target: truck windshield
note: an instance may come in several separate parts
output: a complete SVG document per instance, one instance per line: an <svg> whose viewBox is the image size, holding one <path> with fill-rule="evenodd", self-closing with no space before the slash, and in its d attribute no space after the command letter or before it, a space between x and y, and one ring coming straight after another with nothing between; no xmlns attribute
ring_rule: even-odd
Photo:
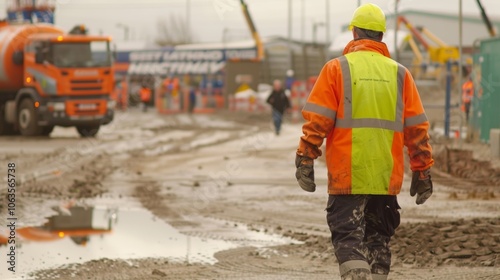
<svg viewBox="0 0 500 280"><path fill-rule="evenodd" d="M109 43L105 41L92 41L94 42L64 43L54 43L51 48L51 56L52 60L51 63L58 67L64 68L85 67L107 67L111 66L111 57Z"/></svg>

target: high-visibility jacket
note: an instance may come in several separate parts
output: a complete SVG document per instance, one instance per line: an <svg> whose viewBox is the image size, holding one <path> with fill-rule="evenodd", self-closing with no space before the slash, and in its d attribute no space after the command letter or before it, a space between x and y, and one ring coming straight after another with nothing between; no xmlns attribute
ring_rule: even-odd
<svg viewBox="0 0 500 280"><path fill-rule="evenodd" d="M404 159L403 154L404 146L408 147L411 169L415 171L426 170L433 165L432 153L428 132L429 125L414 80L406 68L391 59L386 44L371 40L364 39L351 41L344 50L344 55L330 61L323 67L302 111L305 122L297 154L315 159L322 154L320 147L326 137L326 160L328 171L328 194L372 194L395 195L400 193L404 171Z"/></svg>
<svg viewBox="0 0 500 280"><path fill-rule="evenodd" d="M462 86L462 99L463 103L470 103L473 97L474 93L474 88L472 80L467 80Z"/></svg>
<svg viewBox="0 0 500 280"><path fill-rule="evenodd" d="M149 102L151 99L151 90L148 88L144 87L140 89L140 96L141 102Z"/></svg>

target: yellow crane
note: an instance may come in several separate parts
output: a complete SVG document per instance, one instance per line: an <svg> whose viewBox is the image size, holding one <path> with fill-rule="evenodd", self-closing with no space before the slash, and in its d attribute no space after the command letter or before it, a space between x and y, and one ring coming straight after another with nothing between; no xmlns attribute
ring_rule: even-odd
<svg viewBox="0 0 500 280"><path fill-rule="evenodd" d="M460 54L458 48L447 44L425 27L415 27L403 16L399 16L398 19L396 28L399 29L400 25L404 24L406 28L411 32L407 40L412 50L415 55L413 71L416 78L419 79L421 78L428 79L442 80L444 76L442 70L448 61L458 61L460 58ZM429 39L435 44L431 45L426 39L427 37Z"/></svg>
<svg viewBox="0 0 500 280"><path fill-rule="evenodd" d="M247 5L244 0L240 0L241 6L242 6L242 10L251 33L256 45L257 51L257 56L256 61L260 61L264 59L264 49L262 41L249 12Z"/></svg>

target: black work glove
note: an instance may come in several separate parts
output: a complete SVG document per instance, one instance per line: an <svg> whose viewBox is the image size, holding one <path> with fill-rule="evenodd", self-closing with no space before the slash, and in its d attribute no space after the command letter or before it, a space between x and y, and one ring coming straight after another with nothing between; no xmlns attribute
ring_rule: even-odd
<svg viewBox="0 0 500 280"><path fill-rule="evenodd" d="M422 204L432 195L433 191L433 185L431 179L430 173L430 169L422 171L414 171L412 175L412 180L410 188L410 194L413 198L417 193L416 204Z"/></svg>
<svg viewBox="0 0 500 280"><path fill-rule="evenodd" d="M316 188L316 184L314 182L314 176L313 159L304 156L296 155L295 164L297 168L295 175L300 187L304 190L310 192L314 192Z"/></svg>

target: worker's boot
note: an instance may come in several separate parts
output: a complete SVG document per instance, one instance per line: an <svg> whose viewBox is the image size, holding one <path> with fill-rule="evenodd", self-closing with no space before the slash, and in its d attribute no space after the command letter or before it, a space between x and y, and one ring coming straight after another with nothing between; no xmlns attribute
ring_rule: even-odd
<svg viewBox="0 0 500 280"><path fill-rule="evenodd" d="M370 270L362 268L356 268L348 271L343 275L341 277L342 280L373 280L371 274Z"/></svg>

